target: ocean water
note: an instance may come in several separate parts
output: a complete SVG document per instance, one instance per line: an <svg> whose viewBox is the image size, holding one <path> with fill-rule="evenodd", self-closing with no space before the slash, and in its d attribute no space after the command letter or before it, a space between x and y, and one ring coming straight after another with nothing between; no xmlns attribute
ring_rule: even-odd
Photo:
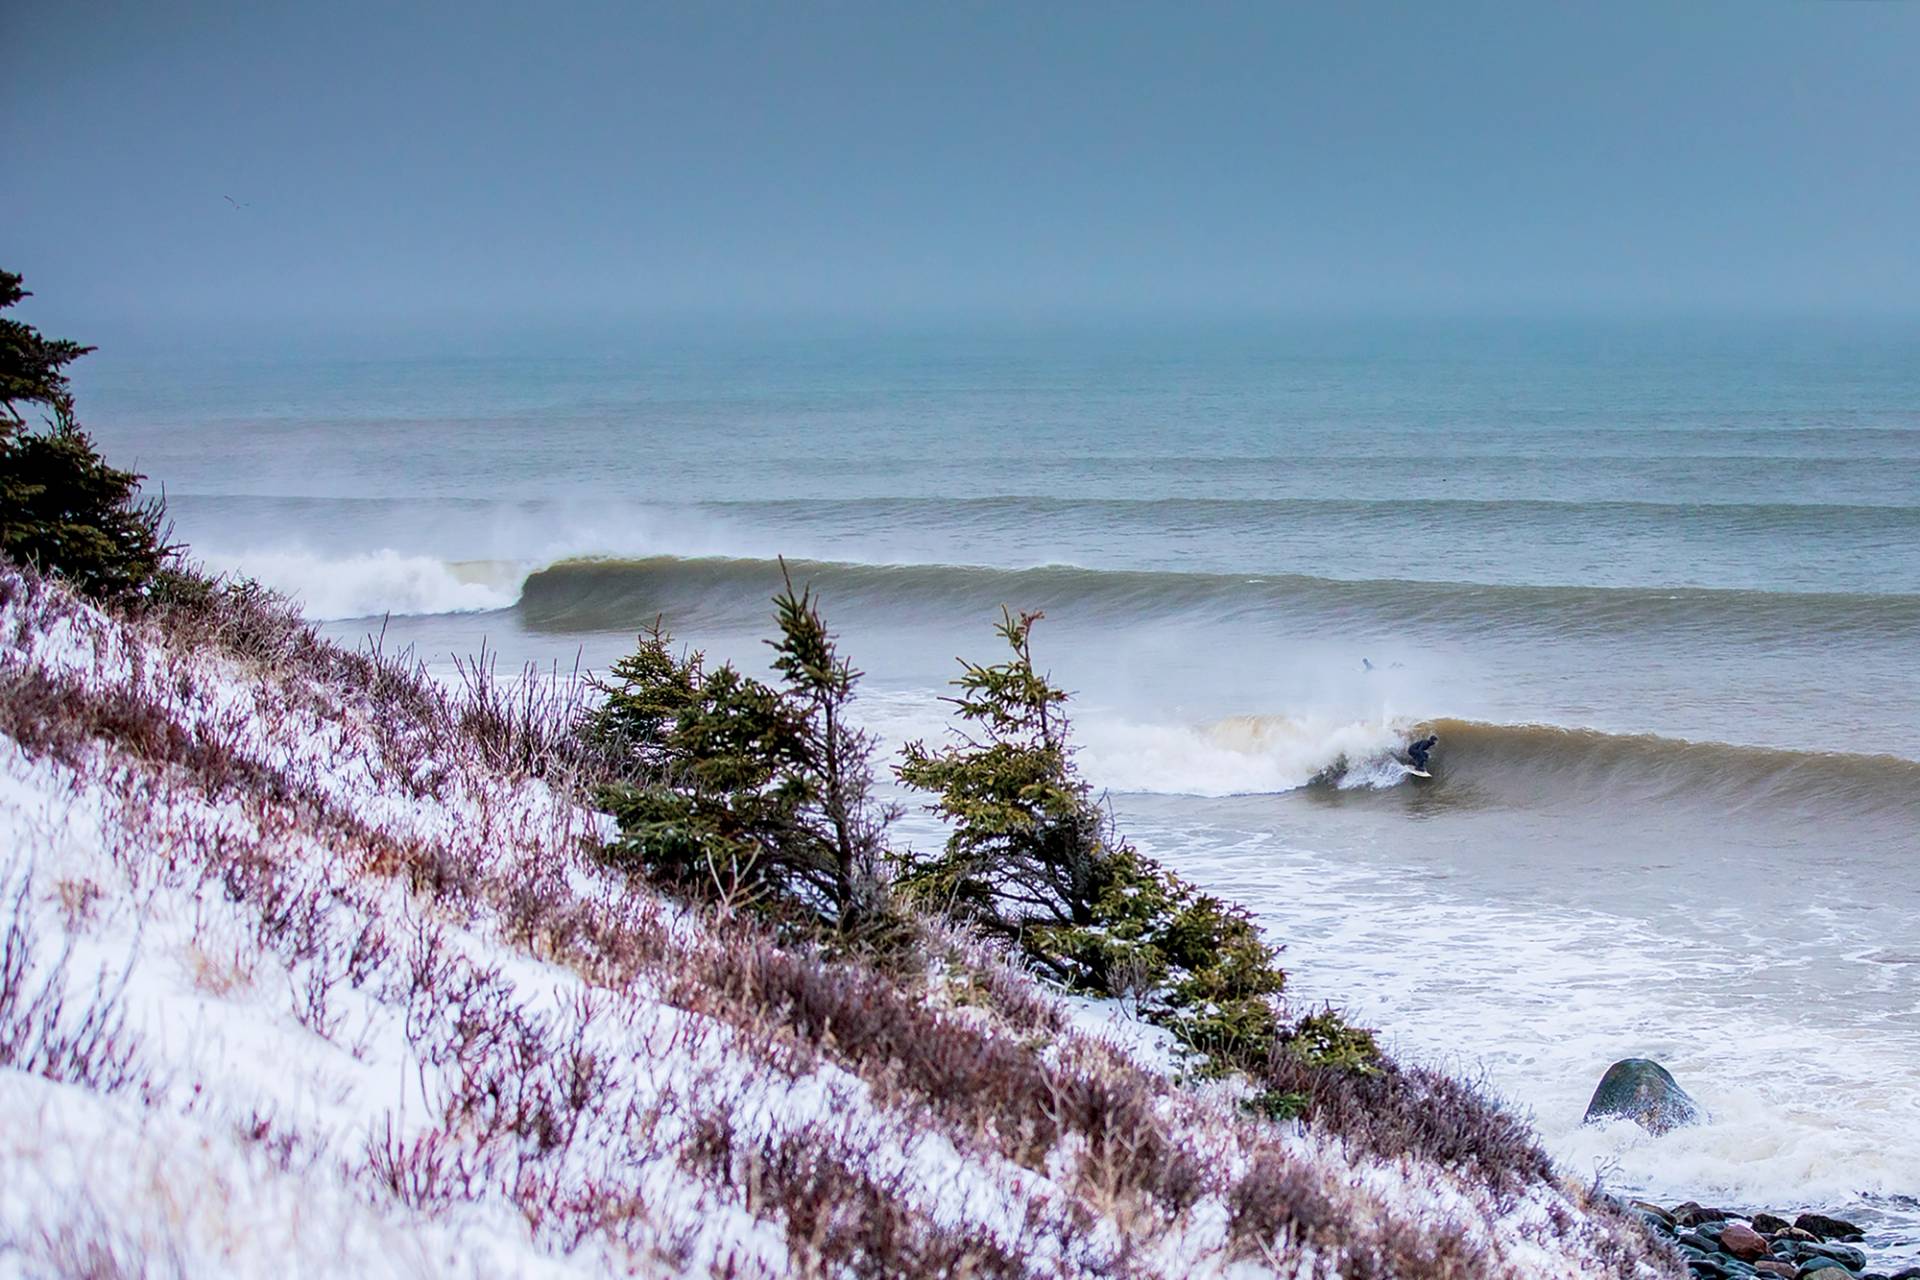
<svg viewBox="0 0 1920 1280"><path fill-rule="evenodd" d="M603 339L589 349L345 358L306 347L217 359L105 351L81 367L80 404L106 450L163 483L179 534L206 560L288 590L339 636L413 645L439 669L486 643L508 665L604 668L653 618L713 656L762 667L780 555L814 586L866 679L862 710L890 745L939 733L955 656L991 657L998 608L1044 609L1038 653L1075 696L1082 764L1139 844L1186 875L1252 906L1286 953L1297 1001L1335 1000L1378 1028L1396 1052L1464 1071L1526 1110L1566 1169L1659 1198L1858 1213L1881 1244L1920 1254L1920 470L1920 330L1886 323L1492 321L658 334ZM1711 1112L1708 1124L1654 1139L1627 1125L1581 1127L1585 1099L1610 1061L1658 1057ZM1407 779L1392 752L1419 729L1440 734L1431 781ZM916 815L902 838L940 838Z"/></svg>

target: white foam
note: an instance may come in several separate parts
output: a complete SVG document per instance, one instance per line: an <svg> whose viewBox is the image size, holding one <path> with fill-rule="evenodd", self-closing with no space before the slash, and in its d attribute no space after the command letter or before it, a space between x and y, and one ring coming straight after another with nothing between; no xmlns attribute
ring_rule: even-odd
<svg viewBox="0 0 1920 1280"><path fill-rule="evenodd" d="M1405 730L1387 718L1356 720L1325 716L1242 716L1196 725L1154 724L1084 713L1075 725L1083 745L1079 759L1090 780L1104 789L1126 792L1217 796L1282 792L1297 789L1333 771L1341 787L1396 785L1407 772L1392 756L1405 737Z"/></svg>
<svg viewBox="0 0 1920 1280"><path fill-rule="evenodd" d="M721 514L691 506L584 501L564 504L485 503L477 506L391 503L281 515L251 508L241 514L207 511L184 499L174 513L178 532L210 565L281 576L276 585L319 603L332 591L347 591L348 605L371 598L333 580L360 578L398 590L410 614L501 607L497 602L476 606L456 588L471 581L466 571L482 563L515 566L522 577L540 568L573 559L725 558L811 560L882 565L917 562L897 545L824 531L744 529ZM452 603L445 611L431 607L441 599ZM502 592L514 583L487 582Z"/></svg>
<svg viewBox="0 0 1920 1280"><path fill-rule="evenodd" d="M295 599L309 619L325 621L377 616L477 612L513 606L531 566L493 562L452 563L431 557L385 549L333 557L302 551L251 551L229 554L206 552L205 561L213 569L243 574Z"/></svg>
<svg viewBox="0 0 1920 1280"><path fill-rule="evenodd" d="M1430 868L1324 856L1268 835L1203 829L1170 815L1172 825L1130 823L1130 832L1153 857L1251 907L1287 950L1290 998L1303 1008L1323 999L1342 1004L1362 1023L1382 1028L1391 1052L1485 1082L1532 1117L1547 1148L1565 1172L1665 1203L1689 1199L1751 1209L1825 1209L1878 1225L1875 1261L1920 1256L1920 1208L1898 1200L1920 1188L1919 1044L1910 1030L1840 1004L1800 1009L1755 996L1756 958L1743 942L1714 934L1666 935L1643 921L1569 905L1509 905L1448 893ZM1709 1113L1706 1123L1655 1137L1626 1122L1589 1126L1581 1123L1592 1089L1611 1060L1647 1056L1666 1064Z"/></svg>
<svg viewBox="0 0 1920 1280"><path fill-rule="evenodd" d="M589 508L536 515L513 509L489 511L484 526L475 526L470 515L452 512L438 528L387 527L367 537L392 540L376 548L322 552L283 543L267 530L216 530L192 539L194 551L210 568L249 576L294 598L313 621L332 621L386 615L425 615L495 610L514 606L527 577L542 568L573 559L676 557L694 559L712 557L768 558L780 550L791 560L813 559L876 565L903 563L901 559L848 539L787 538L776 545L734 529L703 512L645 507Z"/></svg>

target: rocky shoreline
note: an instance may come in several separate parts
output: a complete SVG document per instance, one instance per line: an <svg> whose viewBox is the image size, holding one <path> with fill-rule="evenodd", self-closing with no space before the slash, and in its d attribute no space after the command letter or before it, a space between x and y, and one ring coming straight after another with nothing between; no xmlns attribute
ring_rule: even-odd
<svg viewBox="0 0 1920 1280"><path fill-rule="evenodd" d="M1749 1213L1707 1207L1691 1201L1669 1208L1637 1199L1626 1204L1683 1257L1696 1280L1727 1280L1731 1277L1778 1277L1784 1280L1920 1280L1920 1266L1906 1265L1896 1271L1869 1271L1862 1228L1842 1219L1812 1212L1792 1216L1762 1212ZM1585 1121L1626 1118L1655 1134L1702 1122L1706 1113L1663 1066L1649 1059L1629 1058L1611 1064L1591 1097Z"/></svg>
<svg viewBox="0 0 1920 1280"><path fill-rule="evenodd" d="M1920 1266L1908 1266L1896 1271L1868 1270L1869 1258L1860 1246L1865 1234L1851 1222L1815 1213L1804 1213L1793 1218L1764 1212L1748 1213L1712 1208L1689 1202L1668 1208L1640 1200L1629 1203L1661 1239L1669 1241L1687 1262L1691 1275L1702 1280L1726 1280L1730 1277L1778 1277L1782 1280L1920 1280Z"/></svg>

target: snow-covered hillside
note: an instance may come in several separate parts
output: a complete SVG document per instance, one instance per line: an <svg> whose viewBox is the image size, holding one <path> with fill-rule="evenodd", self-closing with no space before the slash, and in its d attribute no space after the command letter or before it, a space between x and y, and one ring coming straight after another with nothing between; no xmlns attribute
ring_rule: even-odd
<svg viewBox="0 0 1920 1280"><path fill-rule="evenodd" d="M974 944L939 942L907 978L779 946L744 923L683 911L595 862L598 819L541 768L532 734L497 705L439 688L399 663L334 649L252 594L225 592L137 623L100 613L52 583L0 564L0 1274L42 1276L680 1276L1574 1276L1675 1274L1625 1215L1494 1147L1506 1124L1465 1093L1410 1074L1387 1109L1309 1131L1253 1119L1226 1088L1182 1086Z"/></svg>

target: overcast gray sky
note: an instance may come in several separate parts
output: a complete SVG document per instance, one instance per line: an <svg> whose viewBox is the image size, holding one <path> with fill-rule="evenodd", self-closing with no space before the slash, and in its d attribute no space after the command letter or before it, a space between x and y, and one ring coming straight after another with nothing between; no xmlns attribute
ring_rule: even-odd
<svg viewBox="0 0 1920 1280"><path fill-rule="evenodd" d="M108 323L412 320L512 309L533 316L656 314L1638 309L1901 310L1920 296L1920 2L1834 3L1187 4L910 4L0 4L5 192L0 263L27 274L39 320Z"/></svg>

